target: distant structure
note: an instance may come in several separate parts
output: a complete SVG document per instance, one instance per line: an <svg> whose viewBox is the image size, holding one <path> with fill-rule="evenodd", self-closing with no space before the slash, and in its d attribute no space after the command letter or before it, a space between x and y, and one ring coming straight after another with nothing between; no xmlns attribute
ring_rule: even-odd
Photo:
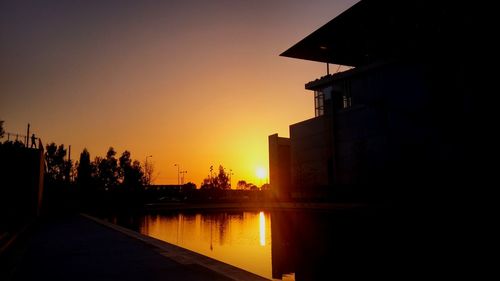
<svg viewBox="0 0 500 281"><path fill-rule="evenodd" d="M418 1L362 0L284 52L281 56L339 65L350 66L349 70L327 75L305 84L305 89L313 91L316 117L290 126L290 138L280 138L277 134L269 136L270 184L279 196L305 197L316 196L349 190L353 186L378 185L377 192L383 189L395 191L425 184L459 182L470 176L469 168L472 151L466 144L475 136L467 133L473 130L470 103L474 90L467 73L468 63L465 57L467 45L462 38L467 38L468 29L463 22L464 11L458 6L445 1Z"/></svg>

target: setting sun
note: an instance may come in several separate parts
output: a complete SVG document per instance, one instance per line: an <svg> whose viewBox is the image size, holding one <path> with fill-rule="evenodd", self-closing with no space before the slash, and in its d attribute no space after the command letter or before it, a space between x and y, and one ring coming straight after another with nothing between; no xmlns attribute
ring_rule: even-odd
<svg viewBox="0 0 500 281"><path fill-rule="evenodd" d="M258 167L256 171L257 178L261 180L265 179L266 177L266 172L264 168L262 167Z"/></svg>

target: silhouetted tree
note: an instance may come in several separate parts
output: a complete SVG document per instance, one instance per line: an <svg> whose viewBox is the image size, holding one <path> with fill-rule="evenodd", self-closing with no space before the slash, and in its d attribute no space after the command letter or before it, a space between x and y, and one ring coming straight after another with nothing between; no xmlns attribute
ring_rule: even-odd
<svg viewBox="0 0 500 281"><path fill-rule="evenodd" d="M132 165L129 176L128 175L129 181L129 182L133 184L135 186L139 187L144 185L143 181L144 175L140 162L138 160L134 160L132 164ZM151 179L151 177L148 178Z"/></svg>
<svg viewBox="0 0 500 281"><path fill-rule="evenodd" d="M132 164L132 159L130 158L130 154L131 155L129 151L125 150L122 154L119 159L119 165L120 169L119 172L120 180L122 183L123 184L125 180L124 177L125 173L131 168Z"/></svg>
<svg viewBox="0 0 500 281"><path fill-rule="evenodd" d="M47 165L47 175L48 179L58 182L70 182L70 173L72 165L71 161L64 159L66 155L66 150L63 144L58 146L54 143L49 143L51 144L46 145L46 150L45 157Z"/></svg>
<svg viewBox="0 0 500 281"><path fill-rule="evenodd" d="M0 120L0 139L4 137L5 131L3 125L4 124L4 120Z"/></svg>
<svg viewBox="0 0 500 281"><path fill-rule="evenodd" d="M219 173L216 178L218 187L220 189L228 189L230 188L229 181L229 177L228 173L225 172L225 170L221 164L219 167Z"/></svg>
<svg viewBox="0 0 500 281"><path fill-rule="evenodd" d="M105 158L95 158L97 160L99 159L99 163L95 163L97 167L97 173L99 181L103 185L106 190L116 187L118 185L119 173L118 161L115 157L116 153L113 147L110 147L107 153Z"/></svg>
<svg viewBox="0 0 500 281"><path fill-rule="evenodd" d="M154 172L154 163L150 161L144 163L143 180L144 185L148 186L152 184L153 183L155 179Z"/></svg>
<svg viewBox="0 0 500 281"><path fill-rule="evenodd" d="M244 180L239 180L237 184L237 189L248 190L258 190L258 187L252 183L249 183Z"/></svg>
<svg viewBox="0 0 500 281"><path fill-rule="evenodd" d="M92 164L90 160L90 155L87 149L85 147L84 149L80 155L80 156L77 167L77 176L76 180L79 185L82 186L86 187L90 187L90 186L92 182Z"/></svg>
<svg viewBox="0 0 500 281"><path fill-rule="evenodd" d="M212 183L212 178L209 176L207 176L207 177L203 179L202 183L200 185L200 189L213 189L214 187Z"/></svg>
<svg viewBox="0 0 500 281"><path fill-rule="evenodd" d="M99 167L101 166L101 162L103 161L103 158L98 156L96 156L91 164L91 177L94 184L99 188L104 188L104 183L100 175Z"/></svg>
<svg viewBox="0 0 500 281"><path fill-rule="evenodd" d="M121 182L124 187L128 190L136 190L140 188L143 184L143 179L144 175L139 161L136 160L132 162L129 151L124 151L119 159L120 172L121 176Z"/></svg>
<svg viewBox="0 0 500 281"><path fill-rule="evenodd" d="M247 188L247 182L245 180L241 180L239 181L238 181L237 185L237 189L245 190L249 188Z"/></svg>
<svg viewBox="0 0 500 281"><path fill-rule="evenodd" d="M211 176L211 175L204 179L202 183L200 188L203 189L221 189L225 190L230 188L229 181L229 177L228 173L225 172L225 170L221 164L219 167L219 173L215 176ZM212 166L211 168L211 173L212 171Z"/></svg>

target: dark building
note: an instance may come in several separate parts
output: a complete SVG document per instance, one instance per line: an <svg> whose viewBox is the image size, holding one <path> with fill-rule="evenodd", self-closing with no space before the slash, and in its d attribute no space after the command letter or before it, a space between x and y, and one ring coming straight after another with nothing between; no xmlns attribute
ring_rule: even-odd
<svg viewBox="0 0 500 281"><path fill-rule="evenodd" d="M472 118L473 83L467 73L471 63L464 58L468 44L463 42L469 31L465 23L465 13L458 3L452 5L446 1L416 1L362 0L284 52L282 56L331 64L349 66L349 70L330 74L305 84L305 88L313 92L315 104L315 117L290 126L290 165L282 164L280 174L290 173L289 195L304 196L308 193L321 194L326 191L342 190L355 185L367 185L391 187L392 191L402 186L409 187L425 184L459 182L473 179L471 164L473 150L470 146L474 129ZM276 148L270 136L270 167L274 167ZM271 185L284 179L277 179L271 168ZM278 184L278 188L283 193L284 187Z"/></svg>
<svg viewBox="0 0 500 281"><path fill-rule="evenodd" d="M40 143L40 149L35 149L29 148L9 142L0 143L0 253L7 248L2 247L15 238L15 234L22 229L42 213L42 201L44 193L44 178L45 160L43 148Z"/></svg>
<svg viewBox="0 0 500 281"><path fill-rule="evenodd" d="M283 167L290 167L291 164L290 159L290 139L286 138L279 137L277 133L273 135L269 136L269 163L270 185L272 185L274 196L281 198L286 198L288 195L287 189L291 183L291 170Z"/></svg>

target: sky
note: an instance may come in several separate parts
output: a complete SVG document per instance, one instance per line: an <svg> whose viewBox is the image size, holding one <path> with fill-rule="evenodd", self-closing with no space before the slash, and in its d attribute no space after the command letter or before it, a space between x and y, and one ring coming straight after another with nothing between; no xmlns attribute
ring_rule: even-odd
<svg viewBox="0 0 500 281"><path fill-rule="evenodd" d="M268 136L275 133L289 137L289 125L314 117L313 94L304 89L304 84L326 74L326 66L320 63L281 57L281 53L357 2L353 0L320 1L308 0L286 0L140 1L123 0L79 1L0 1L0 119L5 121L4 127L7 132L25 134L27 123L31 124L31 131L45 143L71 145L71 158L77 161L83 148L88 148L92 158L104 155L110 146L120 154L128 149L133 159L155 163L155 184L178 184L178 171L186 171L184 182L192 181L198 186L209 173L209 167L223 165L227 171L232 170L232 185L241 179L259 185L268 181ZM266 171L262 179L256 175Z"/></svg>

